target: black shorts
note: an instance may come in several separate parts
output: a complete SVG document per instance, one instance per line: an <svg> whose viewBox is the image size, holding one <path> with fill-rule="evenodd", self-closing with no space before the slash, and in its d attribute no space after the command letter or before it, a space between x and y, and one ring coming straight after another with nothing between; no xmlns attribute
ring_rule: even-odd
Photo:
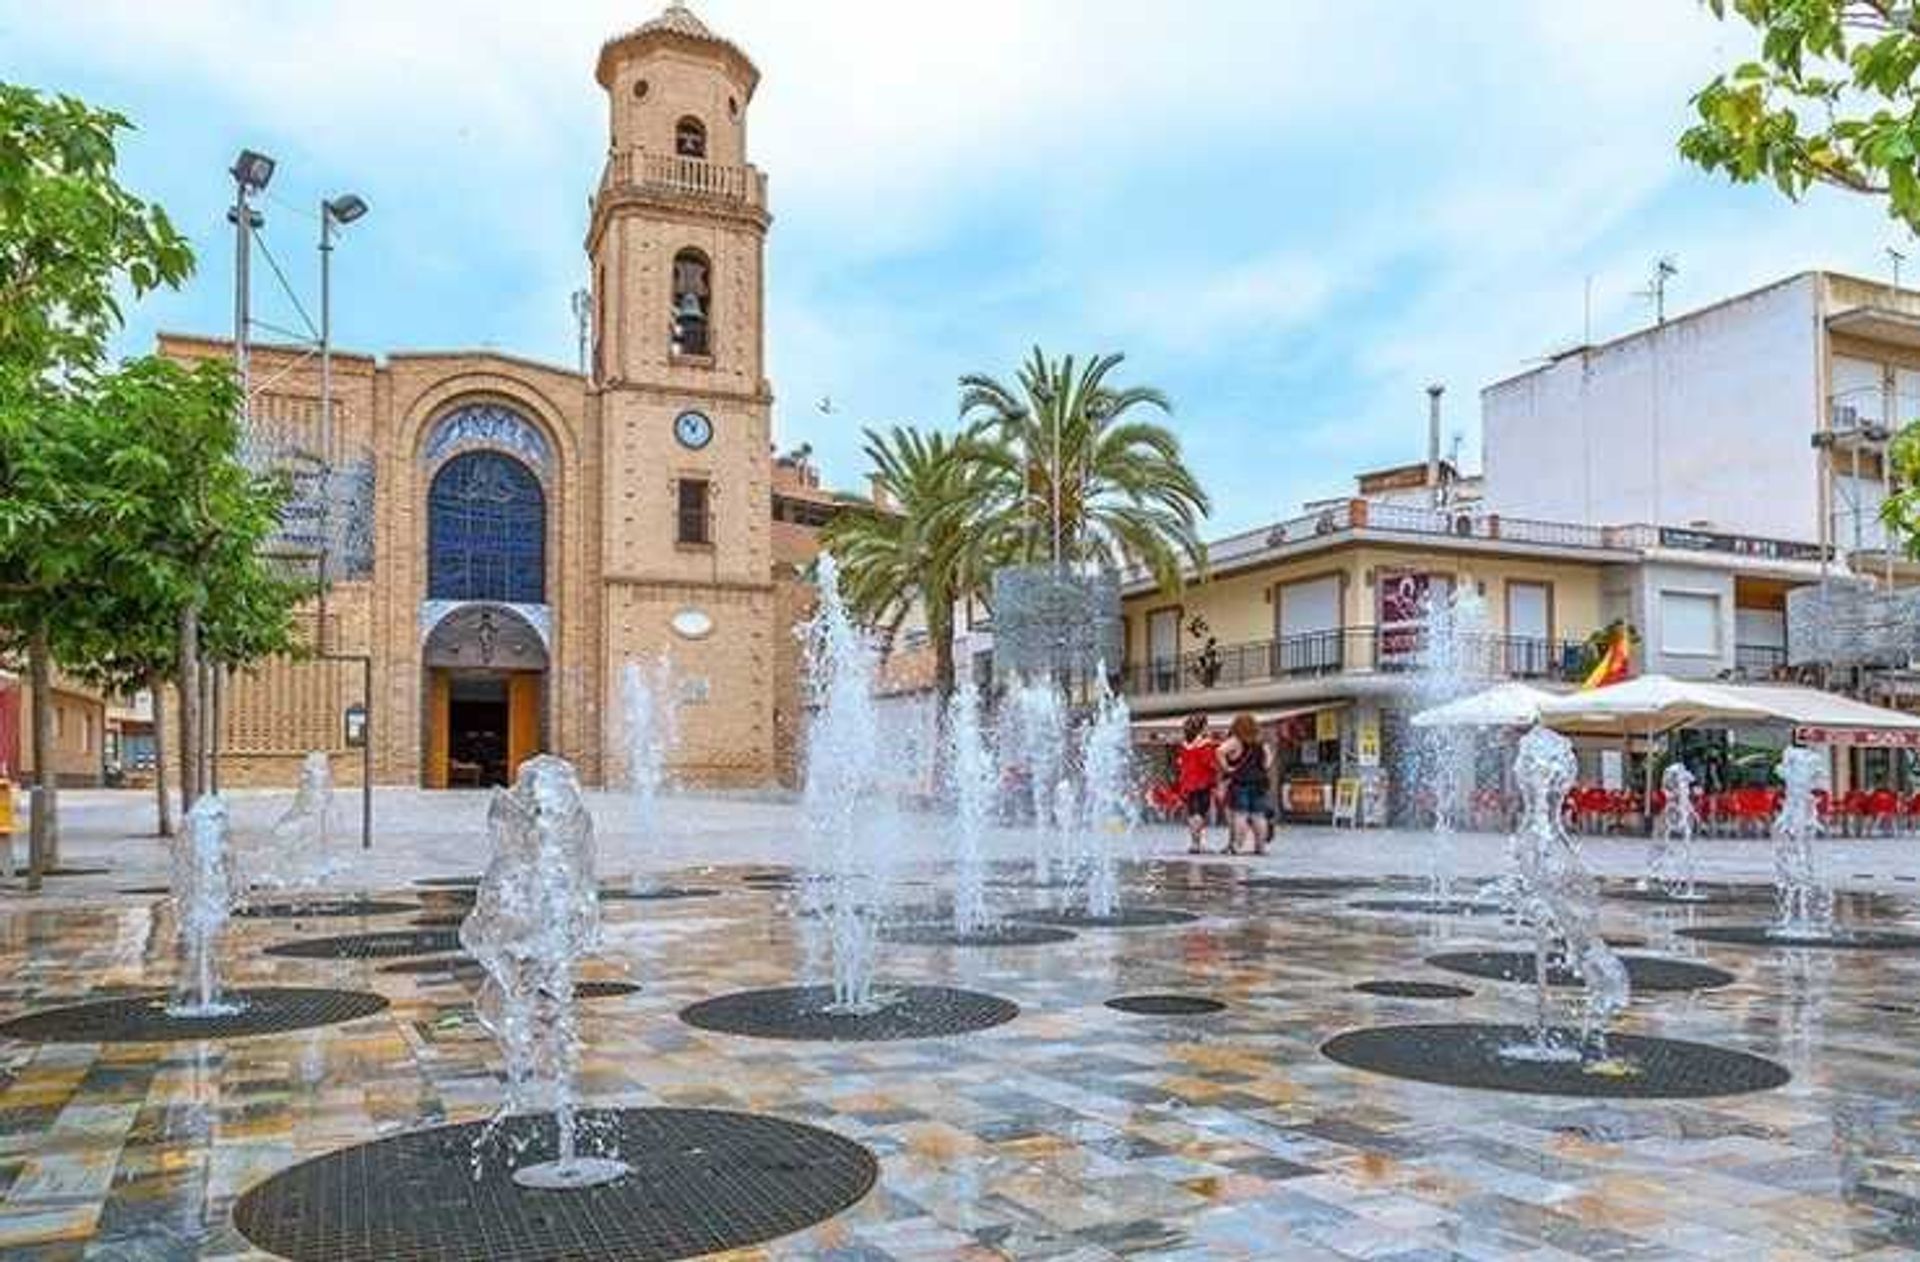
<svg viewBox="0 0 1920 1262"><path fill-rule="evenodd" d="M1188 792L1184 797L1187 817L1207 817L1211 814L1213 791L1209 787Z"/></svg>

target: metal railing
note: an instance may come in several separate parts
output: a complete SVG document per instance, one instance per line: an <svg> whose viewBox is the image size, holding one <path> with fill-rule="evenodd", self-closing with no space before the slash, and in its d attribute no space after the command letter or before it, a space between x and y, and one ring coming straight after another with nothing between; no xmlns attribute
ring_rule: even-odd
<svg viewBox="0 0 1920 1262"><path fill-rule="evenodd" d="M764 173L751 166L728 166L695 158L628 150L610 154L600 184L602 193L618 188L632 188L643 192L662 193L741 203L760 209L766 206L766 181Z"/></svg>
<svg viewBox="0 0 1920 1262"><path fill-rule="evenodd" d="M1787 651L1784 646L1741 644L1736 643L1734 650L1735 666L1742 673L1755 678L1770 678L1787 665Z"/></svg>
<svg viewBox="0 0 1920 1262"><path fill-rule="evenodd" d="M1124 691L1135 696L1197 692L1353 672L1407 673L1418 669L1424 657L1425 629L1417 625L1352 627L1205 649L1128 664L1123 673ZM1577 680L1583 672L1587 657L1585 642L1489 633L1457 647L1455 656L1476 673L1499 679Z"/></svg>

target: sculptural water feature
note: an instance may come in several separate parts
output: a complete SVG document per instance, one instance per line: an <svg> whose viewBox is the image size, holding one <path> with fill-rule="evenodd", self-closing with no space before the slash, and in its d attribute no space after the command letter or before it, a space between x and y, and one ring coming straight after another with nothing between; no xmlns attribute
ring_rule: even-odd
<svg viewBox="0 0 1920 1262"><path fill-rule="evenodd" d="M1428 850L1428 897L1438 904L1450 899L1456 862L1455 835L1468 821L1474 793L1481 729L1463 724L1445 724L1414 729L1402 771L1408 784L1423 786L1432 794L1432 835ZM1411 688L1418 711L1434 708L1484 688L1490 679L1488 612L1484 598L1472 586L1463 586L1446 599L1429 598Z"/></svg>
<svg viewBox="0 0 1920 1262"><path fill-rule="evenodd" d="M1773 824L1779 914L1768 935L1783 940L1826 940L1839 936L1835 922L1833 889L1823 874L1814 843L1822 831L1817 795L1829 787L1829 759L1825 752L1793 745L1783 751L1779 768L1785 791Z"/></svg>
<svg viewBox="0 0 1920 1262"><path fill-rule="evenodd" d="M228 848L228 809L219 794L206 794L197 800L171 844L170 889L177 916L177 935L185 951L187 984L166 1009L174 1017L203 1018L231 1015L243 1009L241 1002L222 998L217 965L217 946L231 915L233 885Z"/></svg>
<svg viewBox="0 0 1920 1262"><path fill-rule="evenodd" d="M1662 772L1661 783L1663 803L1649 861L1648 878L1659 886L1674 901L1704 901L1698 889L1694 839L1699 819L1693 798L1694 778L1684 763L1675 760ZM1677 873L1671 870L1677 864Z"/></svg>
<svg viewBox="0 0 1920 1262"><path fill-rule="evenodd" d="M1131 772L1131 718L1125 702L1108 690L1104 668L1095 676L1100 682L1094 714L1086 736L1076 831L1085 856L1086 884L1085 912L1090 919L1112 918L1119 908L1118 852L1131 834L1136 814Z"/></svg>
<svg viewBox="0 0 1920 1262"><path fill-rule="evenodd" d="M556 1158L514 1171L513 1181L527 1187L550 1190L590 1187L622 1177L630 1168L614 1157L582 1155L572 1086L581 1055L573 972L575 963L598 946L601 936L592 821L583 804L576 770L564 759L540 754L521 764L513 787L495 791L488 819L493 855L478 888L475 905L458 932L462 946L477 959L487 974L475 1007L480 1021L499 1043L506 1069L506 1088L501 1106L475 1146L475 1164L501 1121L513 1114L551 1111L557 1130Z"/></svg>
<svg viewBox="0 0 1920 1262"><path fill-rule="evenodd" d="M803 909L825 918L834 993L829 1011L839 1015L867 1015L887 1006L893 996L874 990L881 923L886 910L888 852L895 840L888 835L881 778L883 752L873 691L877 662L872 645L851 619L839 589L837 563L829 553L818 559L818 610L805 629L807 670L815 704L808 727L801 821L811 870Z"/></svg>
<svg viewBox="0 0 1920 1262"><path fill-rule="evenodd" d="M294 799L262 839L247 877L252 885L268 889L313 889L324 885L335 875L336 859L332 849L332 816L333 786L329 756L324 751L311 751L303 759Z"/></svg>
<svg viewBox="0 0 1920 1262"><path fill-rule="evenodd" d="M1529 1040L1502 1048L1501 1055L1517 1060L1606 1062L1606 1028L1629 1000L1630 985L1625 966L1600 935L1598 884L1580 861L1576 845L1565 827L1561 806L1578 773L1571 742L1559 734L1538 726L1520 740L1514 773L1522 796L1523 816L1518 835L1517 908L1534 933L1535 1020ZM1551 1019L1550 975L1556 955L1585 986L1578 1041L1570 1042L1556 1035Z"/></svg>
<svg viewBox="0 0 1920 1262"><path fill-rule="evenodd" d="M621 675L622 724L621 733L625 763L627 817L633 866L630 885L636 894L658 889L657 879L646 869L649 859L658 864L661 832L658 801L666 779L667 756L677 736L678 713L670 659L664 651L648 664L628 660Z"/></svg>
<svg viewBox="0 0 1920 1262"><path fill-rule="evenodd" d="M959 686L949 700L946 719L947 767L954 801L955 875L951 924L955 935L968 939L990 928L992 918L985 892L986 872L984 841L996 795L995 769L982 725L978 687L970 679Z"/></svg>

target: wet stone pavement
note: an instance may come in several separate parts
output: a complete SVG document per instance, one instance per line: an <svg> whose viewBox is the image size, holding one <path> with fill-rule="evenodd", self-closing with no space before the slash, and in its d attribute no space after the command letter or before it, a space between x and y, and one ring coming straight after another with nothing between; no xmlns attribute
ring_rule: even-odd
<svg viewBox="0 0 1920 1262"><path fill-rule="evenodd" d="M703 899L605 902L608 946L582 976L642 987L583 1002L582 1099L592 1106L747 1110L824 1128L867 1147L880 1162L874 1189L837 1218L723 1258L832 1260L1391 1259L1920 1258L1920 953L1759 949L1691 940L1679 928L1754 921L1754 907L1605 903L1608 935L1645 940L1633 953L1706 963L1735 975L1725 987L1636 996L1620 1029L1756 1053L1792 1071L1783 1088L1685 1101L1595 1100L1431 1086L1344 1068L1319 1050L1341 1031L1392 1024L1526 1021L1533 996L1528 985L1439 971L1426 960L1445 951L1526 949L1522 931L1496 918L1385 913L1348 904L1418 888L1380 879L1349 888L1243 887L1241 876L1318 876L1306 841L1255 866L1175 860L1127 866L1126 902L1196 913L1190 923L1076 930L1071 940L1033 947L887 946L886 980L979 990L1019 1005L1012 1021L957 1037L883 1042L774 1041L713 1032L681 1022L680 1009L730 992L795 984L819 948L788 887L745 879L761 861L686 868L673 879L721 891ZM417 910L354 918L233 920L221 955L233 986L318 986L377 992L390 1006L347 1024L226 1041L68 1044L0 1040L0 1255L10 1262L261 1257L231 1225L233 1201L263 1179L303 1159L429 1125L482 1120L499 1098L499 1056L473 1018L470 968L394 968L395 959L308 959L264 953L291 940L406 929ZM0 1016L165 988L174 976L166 900L114 892L151 876L70 878L49 898L0 890ZM1843 913L1864 926L1920 928L1914 885L1887 879L1843 900ZM1218 999L1220 1012L1166 1017L1115 1011L1107 1000L1145 993ZM1045 909L1058 891L1025 889L1021 864L1001 864L991 896L1006 914ZM1456 984L1466 997L1398 998L1355 991L1369 979ZM927 864L901 894L909 919L937 902L940 870ZM413 905L420 891L390 867L364 892ZM415 876L460 870L443 854L420 859Z"/></svg>

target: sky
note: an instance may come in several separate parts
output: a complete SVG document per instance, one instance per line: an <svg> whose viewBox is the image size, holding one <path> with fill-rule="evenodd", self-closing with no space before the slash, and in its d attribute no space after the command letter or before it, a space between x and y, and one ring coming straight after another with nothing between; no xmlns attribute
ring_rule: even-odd
<svg viewBox="0 0 1920 1262"><path fill-rule="evenodd" d="M1350 488L1354 472L1424 458L1428 382L1446 384L1444 428L1469 469L1479 466L1479 390L1591 335L1601 341L1649 321L1645 289L1656 258L1671 257L1670 314L1815 266L1886 277L1889 247L1920 254L1873 201L1821 190L1795 205L1770 188L1737 188L1682 163L1674 149L1695 89L1750 50L1746 28L1716 23L1695 0L693 0L698 16L748 51L764 75L749 112L750 157L770 178L767 342L779 445L811 444L830 485L861 485L860 428L899 422L951 426L962 372L1010 376L1035 343L1054 353L1125 352L1117 380L1157 384L1173 398L1172 424L1214 504L1209 536L1255 526ZM233 309L228 165L242 145L277 157L264 236L309 313L317 292L317 200L350 189L372 205L335 252L335 343L367 351L490 348L571 366L576 357L569 294L584 283L587 199L605 155L605 98L591 75L600 43L656 14L662 1L86 0L0 0L0 79L72 93L133 118L121 165L128 185L165 206L201 254L196 278L133 309L120 349L149 350L156 329L226 334ZM261 270L256 314L287 328L300 318Z"/></svg>

